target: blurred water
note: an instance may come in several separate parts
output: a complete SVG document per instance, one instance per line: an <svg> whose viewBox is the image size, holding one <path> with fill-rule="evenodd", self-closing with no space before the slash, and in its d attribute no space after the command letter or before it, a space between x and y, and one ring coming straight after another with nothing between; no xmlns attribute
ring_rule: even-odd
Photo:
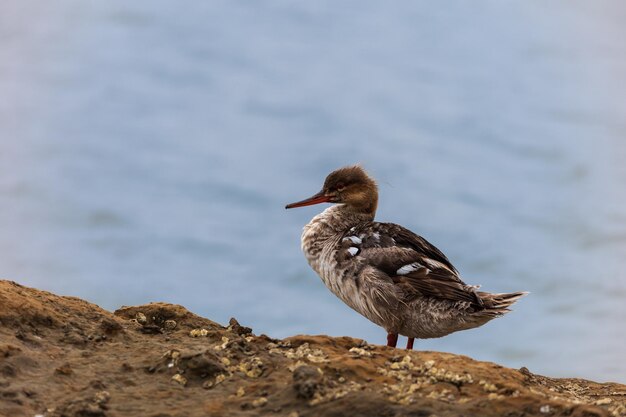
<svg viewBox="0 0 626 417"><path fill-rule="evenodd" d="M405 2L383 7L379 2L195 2L56 1L8 0L0 6L0 276L32 286L83 297L108 308L159 300L183 304L195 312L223 322L233 315L259 332L279 337L300 333L348 335L383 344L384 332L354 313L331 295L307 265L299 249L300 229L321 207L284 212L284 204L316 193L329 170L359 161L381 182L380 220L398 222L425 236L447 253L468 282L493 292L531 290L511 314L480 329L417 343L418 348L451 351L555 376L574 376L626 382L626 276L626 168L626 28L626 5L620 1L584 2Z"/></svg>

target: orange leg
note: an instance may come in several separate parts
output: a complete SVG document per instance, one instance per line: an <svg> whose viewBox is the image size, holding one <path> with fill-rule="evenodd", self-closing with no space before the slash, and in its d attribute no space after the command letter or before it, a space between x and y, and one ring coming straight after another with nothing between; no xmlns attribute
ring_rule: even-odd
<svg viewBox="0 0 626 417"><path fill-rule="evenodd" d="M394 347L396 347L398 339L398 335L389 333L387 336L387 346Z"/></svg>
<svg viewBox="0 0 626 417"><path fill-rule="evenodd" d="M408 350L412 350L413 348L414 342L414 338L408 338L406 348Z"/></svg>

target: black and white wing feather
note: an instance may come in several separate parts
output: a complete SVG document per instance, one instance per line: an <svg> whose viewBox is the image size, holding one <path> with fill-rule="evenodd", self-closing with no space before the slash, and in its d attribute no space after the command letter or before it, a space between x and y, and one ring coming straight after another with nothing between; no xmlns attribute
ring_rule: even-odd
<svg viewBox="0 0 626 417"><path fill-rule="evenodd" d="M346 256L375 268L394 282L402 292L404 301L410 301L419 297L433 298L455 302L466 302L472 307L478 309L483 308L483 301L476 291L477 287L465 284L460 278L458 272L444 254L427 240L403 227L392 223L370 222L351 229L344 236L341 243Z"/></svg>

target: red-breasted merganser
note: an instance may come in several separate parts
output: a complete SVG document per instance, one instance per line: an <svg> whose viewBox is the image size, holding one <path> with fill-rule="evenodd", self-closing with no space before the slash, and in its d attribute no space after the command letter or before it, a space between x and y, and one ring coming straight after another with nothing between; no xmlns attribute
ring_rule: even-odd
<svg viewBox="0 0 626 417"><path fill-rule="evenodd" d="M477 327L510 311L508 308L527 292L519 292L495 294L477 291L478 286L466 285L460 278L458 272L443 253L423 238L399 225L374 221L378 200L377 184L359 165L339 169L328 175L320 192L307 199L287 205L287 209L327 202L338 204L328 208L313 218L304 228L301 239L301 247L310 265L330 290L350 307L387 331L387 345L396 347L398 335L408 336L407 349L413 349L414 338L438 338L453 332Z"/></svg>

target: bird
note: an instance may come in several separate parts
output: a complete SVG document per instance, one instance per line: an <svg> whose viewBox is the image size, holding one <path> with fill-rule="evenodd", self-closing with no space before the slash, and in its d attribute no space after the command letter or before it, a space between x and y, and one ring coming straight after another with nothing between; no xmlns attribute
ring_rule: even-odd
<svg viewBox="0 0 626 417"><path fill-rule="evenodd" d="M309 264L330 291L351 308L387 331L387 346L397 347L398 335L407 336L406 349L413 349L415 339L439 338L454 332L478 327L511 311L509 307L529 292L493 293L478 291L481 286L464 284L457 270L443 253L426 239L399 225L374 221L378 203L378 186L374 179L359 165L340 167L326 177L321 191L306 199L286 205L288 209L324 203L333 203L304 226L301 238L301 248Z"/></svg>

